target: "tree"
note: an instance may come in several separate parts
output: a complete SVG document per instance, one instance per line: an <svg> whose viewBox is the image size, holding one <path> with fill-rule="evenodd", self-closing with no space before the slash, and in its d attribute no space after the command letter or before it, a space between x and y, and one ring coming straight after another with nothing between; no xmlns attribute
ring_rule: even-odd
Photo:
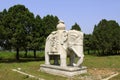
<svg viewBox="0 0 120 80"><path fill-rule="evenodd" d="M108 21L104 19L100 21L98 25L94 27L93 35L92 38L94 39L93 44L96 44L93 46L95 46L99 53L99 55L107 55L114 54L114 52L112 52L116 49L114 49L116 45L116 44L118 41L117 37L118 39L118 34L116 33L119 33L119 28L120 28L118 23L116 21L112 20Z"/></svg>
<svg viewBox="0 0 120 80"><path fill-rule="evenodd" d="M44 42L43 42L45 45L45 41L47 37L52 31L56 31L57 30L56 27L58 23L59 20L57 16L50 15L46 15L48 16L43 17L42 21L43 29L43 34ZM43 45L43 47L44 47L44 46Z"/></svg>
<svg viewBox="0 0 120 80"><path fill-rule="evenodd" d="M81 31L81 30L80 26L76 23L72 26L71 30L76 30Z"/></svg>
<svg viewBox="0 0 120 80"><path fill-rule="evenodd" d="M34 21L35 24L33 28L32 29L31 34L32 38L31 45L31 49L33 49L34 53L34 58L36 58L36 50L38 50L42 47L41 46L45 45L43 43L44 37L43 39L44 34L43 36L44 32L43 32L42 19L41 18L38 14L35 19L35 23Z"/></svg>
<svg viewBox="0 0 120 80"><path fill-rule="evenodd" d="M92 50L92 45L91 36L93 35L89 34L84 34L84 50L87 51L88 54L90 54L90 50Z"/></svg>
<svg viewBox="0 0 120 80"><path fill-rule="evenodd" d="M7 36L10 34L6 34L8 33L5 31L7 31L4 25L4 23L6 21L4 21L7 14L7 10L5 9L1 12L0 13L0 45L3 49L7 49L7 50L11 49L11 48L8 41ZM6 26L7 24L8 23L5 24Z"/></svg>
<svg viewBox="0 0 120 80"><path fill-rule="evenodd" d="M12 7L11 6L8 10L8 13L6 17L5 16L5 20L4 24L6 28L8 31L8 42L11 43L13 48L16 48L16 59L19 60L19 49L24 46L28 44L26 42L29 40L27 39L32 28L33 24L34 15L30 12L29 11L24 5L16 5Z"/></svg>

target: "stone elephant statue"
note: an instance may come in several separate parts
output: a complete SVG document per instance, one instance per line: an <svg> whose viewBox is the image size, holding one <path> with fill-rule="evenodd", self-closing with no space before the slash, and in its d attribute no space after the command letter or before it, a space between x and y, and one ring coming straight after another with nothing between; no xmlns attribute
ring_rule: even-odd
<svg viewBox="0 0 120 80"><path fill-rule="evenodd" d="M70 31L64 30L60 30L52 32L48 37L47 36L45 47L45 63L46 65L50 65L50 55L59 55L60 57L60 66L64 67L67 66L67 59L66 61L68 54L69 56L69 61L70 59L69 63L70 62L69 64L72 66L78 66L76 67L80 66L83 61L84 56L83 51L83 33L79 31L75 30L68 30ZM75 55L79 58L76 64L75 62Z"/></svg>

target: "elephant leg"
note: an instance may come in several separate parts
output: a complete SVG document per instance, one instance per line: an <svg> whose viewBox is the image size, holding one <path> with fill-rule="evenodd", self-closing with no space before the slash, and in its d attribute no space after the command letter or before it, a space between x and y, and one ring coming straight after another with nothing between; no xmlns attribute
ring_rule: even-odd
<svg viewBox="0 0 120 80"><path fill-rule="evenodd" d="M49 53L45 53L45 64L50 65L50 58L48 54Z"/></svg>
<svg viewBox="0 0 120 80"><path fill-rule="evenodd" d="M76 47L78 46L74 47L76 46L72 47L73 52L78 56L79 60L78 59L77 64L73 63L73 66L77 66L77 67L81 65L83 61L84 56L81 49L80 51L79 48Z"/></svg>
<svg viewBox="0 0 120 80"><path fill-rule="evenodd" d="M70 60L70 66L73 66L73 64L75 61L75 55L72 51L70 54L69 62Z"/></svg>
<svg viewBox="0 0 120 80"><path fill-rule="evenodd" d="M60 66L63 67L67 66L66 61L66 55L60 55L60 61L61 59L60 64Z"/></svg>
<svg viewBox="0 0 120 80"><path fill-rule="evenodd" d="M58 55L54 55L54 65L59 65L58 59Z"/></svg>
<svg viewBox="0 0 120 80"><path fill-rule="evenodd" d="M67 55L67 53L64 48L61 47L60 52L60 66L62 67L66 67L67 65L66 61Z"/></svg>

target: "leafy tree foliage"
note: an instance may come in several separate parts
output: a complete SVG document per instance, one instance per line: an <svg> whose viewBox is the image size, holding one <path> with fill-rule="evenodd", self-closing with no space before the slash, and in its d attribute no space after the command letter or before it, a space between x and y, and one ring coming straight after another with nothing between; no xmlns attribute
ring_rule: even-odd
<svg viewBox="0 0 120 80"><path fill-rule="evenodd" d="M98 25L94 27L93 36L91 37L95 40L93 40L93 44L96 44L94 45L98 51L99 55L104 55L117 54L119 50L118 48L120 47L119 44L120 38L119 33L120 35L120 29L119 25L116 21L112 20L108 21L104 19L98 24Z"/></svg>
<svg viewBox="0 0 120 80"><path fill-rule="evenodd" d="M50 15L46 15L48 16L43 17L42 21L43 29L42 27L43 33L44 37L43 35L44 41L43 39L44 42L43 43L45 44L45 41L47 37L51 32L56 30L56 25L57 25L59 20L57 16ZM43 49L45 46L44 44Z"/></svg>
<svg viewBox="0 0 120 80"><path fill-rule="evenodd" d="M1 12L0 13L0 46L4 48L5 49L11 50L12 49L16 49L16 59L19 60L19 51L21 48L25 49L26 53L25 52L25 56L27 56L27 51L28 49L32 49L34 52L34 57L36 57L36 50L44 49L45 41L46 37L53 31L56 30L56 26L58 22L59 18L58 20L57 16L49 15L45 16L42 20L41 18L38 14L35 18L34 15L34 14L29 11L24 5L15 5L11 7L8 10L8 12L6 9Z"/></svg>
<svg viewBox="0 0 120 80"><path fill-rule="evenodd" d="M91 34L84 34L84 51L87 51L88 54L90 54L90 50L91 50L93 45L92 44L92 38L91 40L92 36Z"/></svg>
<svg viewBox="0 0 120 80"><path fill-rule="evenodd" d="M7 15L3 18L3 22L4 20L3 24L5 28L6 33L5 37L6 35L6 37L5 43L7 44L9 43L8 47L9 46L13 46L11 47L16 48L16 59L19 60L19 49L24 46L27 46L27 43L28 39L27 39L31 30L33 25L34 15L30 12L29 11L24 5L16 5L14 6L9 8Z"/></svg>
<svg viewBox="0 0 120 80"><path fill-rule="evenodd" d="M36 58L36 50L38 50L42 47L41 46L45 45L43 43L43 35L44 37L43 33L45 33L41 30L43 29L42 26L43 28L42 24L42 20L40 16L38 14L35 19L35 23L34 21L35 24L32 28L31 35L31 39L30 48L33 49L34 53L34 58Z"/></svg>
<svg viewBox="0 0 120 80"><path fill-rule="evenodd" d="M8 34L7 35L6 31L10 32L4 27L4 20L7 15L7 10L5 8L2 13L1 11L0 14L0 45L1 47L6 49L10 49L10 46L7 46L11 43L8 42L8 39L6 39ZM5 25L7 25L6 23Z"/></svg>
<svg viewBox="0 0 120 80"><path fill-rule="evenodd" d="M80 26L76 23L72 26L71 30L76 30L81 31L81 30Z"/></svg>
<svg viewBox="0 0 120 80"><path fill-rule="evenodd" d="M45 35L45 39L51 32L56 30L56 25L57 25L59 20L57 16L50 15L46 15L48 16L43 17L42 22L43 20L43 27L44 25L43 31L45 32L44 37Z"/></svg>

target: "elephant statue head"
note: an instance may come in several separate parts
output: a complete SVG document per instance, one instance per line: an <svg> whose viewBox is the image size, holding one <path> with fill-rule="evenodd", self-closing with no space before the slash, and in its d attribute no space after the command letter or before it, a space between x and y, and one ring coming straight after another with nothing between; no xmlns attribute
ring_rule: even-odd
<svg viewBox="0 0 120 80"><path fill-rule="evenodd" d="M68 44L68 49L73 50L78 57L84 56L83 55L83 33L79 31L75 30L69 30L68 33L68 42L67 40Z"/></svg>
<svg viewBox="0 0 120 80"><path fill-rule="evenodd" d="M70 54L71 56L70 58L71 58L70 60L71 60L71 63L70 64L74 66L80 66L82 64L83 61L83 58L84 58L84 54L83 54L83 32L81 32L76 30L70 30L68 31L68 41L67 42L68 42L68 54ZM78 60L77 64L74 63L74 55L76 55L80 59ZM73 51L71 52L71 51ZM70 51L69 51L70 50ZM72 53L73 52L73 53ZM72 55L71 54L72 54Z"/></svg>

